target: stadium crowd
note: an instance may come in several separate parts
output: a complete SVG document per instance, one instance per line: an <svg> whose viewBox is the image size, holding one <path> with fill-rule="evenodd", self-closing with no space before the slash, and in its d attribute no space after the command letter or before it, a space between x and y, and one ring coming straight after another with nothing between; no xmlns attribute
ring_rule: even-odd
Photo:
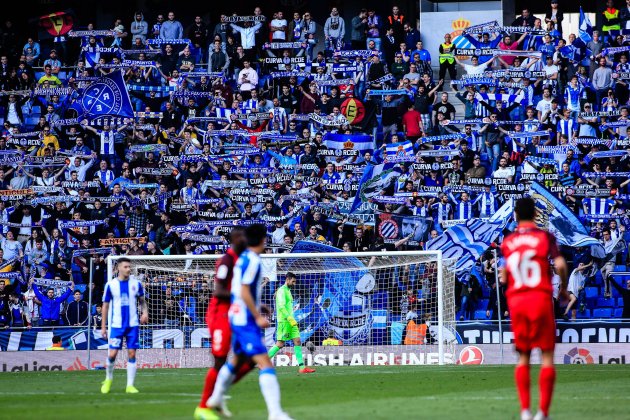
<svg viewBox="0 0 630 420"><path fill-rule="evenodd" d="M351 19L344 19L334 7L328 17L282 10L265 15L257 6L250 17L225 14L212 26L198 16L187 27L171 12L158 14L154 24L138 11L130 22L118 18L111 29L88 27L54 39L54 44L28 37L22 49L5 43L0 61L0 80L3 127L0 131L0 276L0 326L85 325L90 314L98 318L101 307L87 308L88 293L94 306L101 301L106 255L187 255L224 252L230 226L263 221L269 226L269 252L286 252L299 240L316 241L347 251L384 251L421 248L459 221L493 216L504 202L526 193L526 184L536 179L558 197L606 247L623 241L629 226L629 118L630 42L623 33L630 20L593 32L590 42L562 31L562 15L554 1L545 19L524 11L509 28L493 24L472 28L456 41L447 33L436 57L429 54L414 21L394 6L389 16L378 16L374 10L361 10ZM586 316L597 309L621 307L617 282L608 274L627 260L627 249L618 246L603 259L593 257L588 248L562 247L573 271L569 288L575 298L557 316ZM185 319L201 323L211 287L206 277L184 287L162 285L147 293L160 313L151 313L152 323L178 325ZM471 279L458 279L456 297L461 319L497 318L494 245L478 262ZM115 100L95 93L86 101L84 95L99 77L123 75L135 116L107 115ZM364 171L384 163L394 164L401 175L368 200L359 198ZM414 311L420 284L394 280L378 288L396 290L402 315ZM424 220L421 232L412 224L389 236L379 226L379 220L406 216ZM56 309L76 284L73 300L61 315ZM77 102L89 105L89 113L77 119ZM80 57L69 56L72 44L80 45ZM186 301L192 295L200 303L190 311ZM92 291L84 288L92 276Z"/></svg>

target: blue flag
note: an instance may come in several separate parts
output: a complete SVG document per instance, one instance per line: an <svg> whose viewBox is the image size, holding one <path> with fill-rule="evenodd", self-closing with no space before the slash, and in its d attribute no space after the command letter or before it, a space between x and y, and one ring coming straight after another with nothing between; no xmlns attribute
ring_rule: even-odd
<svg viewBox="0 0 630 420"><path fill-rule="evenodd" d="M559 244L574 247L592 246L593 255L605 255L603 248L598 240L590 236L587 230L572 211L544 187L536 182L532 182L530 189L530 194L535 201L537 209L536 224L541 228L547 230L555 236Z"/></svg>
<svg viewBox="0 0 630 420"><path fill-rule="evenodd" d="M401 174L401 169L397 167L392 167L389 169L385 169L385 164L381 164L377 165L367 165L364 170L363 175L360 181L359 187L350 211L352 213L364 202L366 202L375 195L387 195L383 192L395 184L397 179Z"/></svg>
<svg viewBox="0 0 630 420"><path fill-rule="evenodd" d="M413 147L412 143L408 141L399 142L386 145L386 155L389 157L396 157L413 156Z"/></svg>
<svg viewBox="0 0 630 420"><path fill-rule="evenodd" d="M486 221L475 218L467 220L465 224L459 224L451 227L438 237L428 242L427 247L428 250L442 250L444 258L451 259L458 259L455 268L455 272L459 275L470 272L475 263L497 238L510 221L513 209L512 200L504 204L493 216L490 220Z"/></svg>
<svg viewBox="0 0 630 420"><path fill-rule="evenodd" d="M376 285L374 277L360 259L349 255L345 257L327 257L316 259L290 258L290 254L303 253L344 253L340 249L313 241L302 240L296 243L289 254L283 254L287 257L283 262L283 269L298 273L299 283L292 291L296 308L294 315L300 326L300 338L304 342L319 334L318 341L322 339L322 331L334 331L336 337L341 339L344 344L362 345L368 343L372 328L385 328L385 325L377 325L375 315L387 315L380 311L372 310L369 297L364 294L372 291Z"/></svg>
<svg viewBox="0 0 630 420"><path fill-rule="evenodd" d="M593 33L593 28L589 18L585 15L581 7L580 8L579 29L578 31L580 39L586 43L591 42Z"/></svg>
<svg viewBox="0 0 630 420"><path fill-rule="evenodd" d="M130 117L134 117L134 112L126 86L121 71L113 71L113 72L93 82L80 92L72 106L79 114L79 119L87 118L89 120L102 116Z"/></svg>

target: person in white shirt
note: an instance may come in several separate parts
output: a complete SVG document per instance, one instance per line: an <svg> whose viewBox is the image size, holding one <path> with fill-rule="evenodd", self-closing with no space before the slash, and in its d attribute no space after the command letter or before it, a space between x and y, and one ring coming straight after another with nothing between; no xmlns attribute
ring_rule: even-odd
<svg viewBox="0 0 630 420"><path fill-rule="evenodd" d="M59 177L64 173L68 166L66 163L58 172L51 176L48 168L43 168L42 171L41 176L37 177L25 171L26 175L34 180L35 185L40 186L53 186Z"/></svg>
<svg viewBox="0 0 630 420"><path fill-rule="evenodd" d="M237 82L240 91L243 96L243 99L251 99L251 91L257 88L258 80L258 75L256 71L250 67L250 63L249 60L244 60L243 63L244 68L239 72Z"/></svg>
<svg viewBox="0 0 630 420"><path fill-rule="evenodd" d="M65 176L66 180L70 180L72 171L77 171L77 177L79 181L85 181L87 172L93 165L95 162L96 157L96 153L93 151L92 159L84 163L80 157L75 157L72 163L67 167L67 171Z"/></svg>
<svg viewBox="0 0 630 420"><path fill-rule="evenodd" d="M283 17L283 12L279 11L276 15L276 18L271 21L272 41L286 41L286 35L287 21Z"/></svg>
<svg viewBox="0 0 630 420"><path fill-rule="evenodd" d="M488 67L494 60L490 60L488 63L479 64L479 59L476 55L471 58L471 64L467 64L463 63L456 57L455 58L456 63L462 67L463 67L467 75L476 76L481 76L486 71Z"/></svg>
<svg viewBox="0 0 630 420"><path fill-rule="evenodd" d="M495 170L493 174L493 178L502 178L507 179L511 183L516 170L513 166L509 167L507 165L507 161L503 156L499 162L499 166L497 170Z"/></svg>

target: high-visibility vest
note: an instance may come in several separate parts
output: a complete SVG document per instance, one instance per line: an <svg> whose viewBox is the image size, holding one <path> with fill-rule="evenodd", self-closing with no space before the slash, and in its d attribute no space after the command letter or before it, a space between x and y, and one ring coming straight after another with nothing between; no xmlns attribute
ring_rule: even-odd
<svg viewBox="0 0 630 420"><path fill-rule="evenodd" d="M388 18L390 26L393 25L393 22L397 22L400 23L404 21L404 15L400 14L397 19L395 16L392 20L392 15L388 16Z"/></svg>
<svg viewBox="0 0 630 420"><path fill-rule="evenodd" d="M425 343L426 336L428 327L425 323L419 324L412 320L410 320L407 325L405 338L404 343L406 345L421 345Z"/></svg>
<svg viewBox="0 0 630 420"><path fill-rule="evenodd" d="M619 17L619 10L617 9L611 8L613 9L608 9L603 12L604 17L606 22L608 22L613 19L618 19ZM602 30L607 32L613 30L621 30L621 26L619 22L614 24L608 25L604 24L602 27Z"/></svg>
<svg viewBox="0 0 630 420"><path fill-rule="evenodd" d="M444 52L439 54L439 63L441 64L445 62L449 62L447 63L452 64L454 63L454 57L453 52L454 44L452 43L448 44L444 43L441 44Z"/></svg>
<svg viewBox="0 0 630 420"><path fill-rule="evenodd" d="M342 344L340 340L332 338L328 338L324 340L323 339L322 346L339 346Z"/></svg>

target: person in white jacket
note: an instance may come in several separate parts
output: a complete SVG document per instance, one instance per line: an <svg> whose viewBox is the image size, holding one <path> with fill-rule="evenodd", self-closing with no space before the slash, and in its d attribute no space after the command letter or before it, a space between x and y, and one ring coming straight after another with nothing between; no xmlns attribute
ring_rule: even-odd
<svg viewBox="0 0 630 420"><path fill-rule="evenodd" d="M144 45L148 32L148 23L144 20L142 12L136 12L134 19L130 25L130 29L132 36L132 44L134 44L136 39L140 39Z"/></svg>

